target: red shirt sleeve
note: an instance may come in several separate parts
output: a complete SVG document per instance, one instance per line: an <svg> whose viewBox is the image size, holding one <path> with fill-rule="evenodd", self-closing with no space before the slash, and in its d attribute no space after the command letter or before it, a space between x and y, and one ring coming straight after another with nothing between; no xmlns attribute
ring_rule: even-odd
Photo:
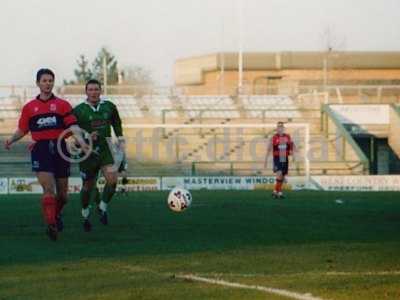
<svg viewBox="0 0 400 300"><path fill-rule="evenodd" d="M27 105L25 105L22 110L21 115L18 124L19 131L20 130L25 133L29 132L29 123L30 117L29 110L27 107Z"/></svg>
<svg viewBox="0 0 400 300"><path fill-rule="evenodd" d="M75 116L73 114L71 105L67 102L66 101L64 107L63 118L64 126L67 128L73 125L77 124L77 120Z"/></svg>

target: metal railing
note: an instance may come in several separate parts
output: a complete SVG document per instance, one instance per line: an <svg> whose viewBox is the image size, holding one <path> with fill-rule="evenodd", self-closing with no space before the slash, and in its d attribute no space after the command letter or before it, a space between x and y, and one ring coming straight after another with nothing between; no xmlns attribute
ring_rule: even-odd
<svg viewBox="0 0 400 300"><path fill-rule="evenodd" d="M225 117L204 117L204 114L212 112L227 113L238 113L239 116L235 118L241 118L240 113L248 113L255 112L261 114L260 123L267 123L267 114L273 112L271 113L284 112L289 112L296 113L294 112L303 113L318 113L317 119L321 117L321 109L292 108L283 109L250 109L240 108L238 109L166 109L162 110L161 120L162 124L167 124L167 115L169 114L181 112L185 113L192 112L197 112L198 114L194 118L187 117L189 122L194 123L197 119L201 125L204 119L221 119ZM291 119L302 118L301 116L297 117L286 116L277 116L277 118L288 119L291 121ZM234 119L233 116L229 118ZM251 117L246 116L250 119ZM257 116L253 118L258 118Z"/></svg>
<svg viewBox="0 0 400 300"><path fill-rule="evenodd" d="M360 162L363 164L365 173L368 173L370 169L370 164L368 159L352 137L348 132L341 122L337 118L332 110L329 105L323 105L322 110L322 116L323 130L326 136L330 135L329 134L329 119L334 123L337 130L339 131L343 141L342 146L343 144L342 155L344 159L346 156L346 142L350 145L356 154L360 158Z"/></svg>
<svg viewBox="0 0 400 300"><path fill-rule="evenodd" d="M383 100L389 97L394 98L390 101L400 103L400 85L368 84L350 85L326 85L320 84L316 85L300 84L294 82L286 85L272 86L263 88L261 93L254 91L253 85L246 89L240 96L259 95L279 95L284 94L294 98L301 94L328 93L330 97L338 101L342 101L347 96L354 96L358 97L358 103L383 103ZM153 95L162 95L168 97L174 97L187 95L191 95L189 91L195 89L192 87L162 86L144 85L111 85L107 87L107 95L130 95L134 96ZM37 95L38 91L37 86L21 85L0 85L0 97L18 97L23 102ZM54 92L61 96L65 94L84 94L84 85L65 85L55 87ZM231 93L224 91L210 91L206 94L225 95L229 95L233 97L238 97L238 93ZM199 85L199 93L191 93L194 95L202 95L208 90L204 87Z"/></svg>

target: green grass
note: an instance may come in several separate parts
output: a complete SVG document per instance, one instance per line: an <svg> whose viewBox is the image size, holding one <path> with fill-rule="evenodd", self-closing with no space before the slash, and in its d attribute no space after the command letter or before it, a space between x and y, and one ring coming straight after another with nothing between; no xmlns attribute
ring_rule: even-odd
<svg viewBox="0 0 400 300"><path fill-rule="evenodd" d="M280 288L301 293L309 293L329 300L342 299L361 300L380 299L400 299L400 198L398 193L358 193L290 192L285 200L273 200L267 192L222 191L214 192L193 192L194 204L186 213L176 214L166 208L166 192L133 193L126 197L116 196L110 207L110 226L102 226L93 213L93 232L86 233L82 231L78 196L72 196L65 212L66 228L56 243L49 241L45 235L40 212L38 196L0 196L0 299L194 299L290 299L257 291L235 289L179 279L173 274L197 274L208 278L219 279L240 283ZM336 204L335 199L342 199L344 204Z"/></svg>

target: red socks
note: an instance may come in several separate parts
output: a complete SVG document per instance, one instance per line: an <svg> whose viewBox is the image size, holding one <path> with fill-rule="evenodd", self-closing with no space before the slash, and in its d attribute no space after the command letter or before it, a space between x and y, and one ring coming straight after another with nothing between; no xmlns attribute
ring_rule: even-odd
<svg viewBox="0 0 400 300"><path fill-rule="evenodd" d="M278 193L282 191L283 180L276 179L275 189L275 193L276 192Z"/></svg>
<svg viewBox="0 0 400 300"><path fill-rule="evenodd" d="M42 198L42 210L45 221L48 225L53 225L56 223L57 209L57 202L54 196L46 195L45 194Z"/></svg>

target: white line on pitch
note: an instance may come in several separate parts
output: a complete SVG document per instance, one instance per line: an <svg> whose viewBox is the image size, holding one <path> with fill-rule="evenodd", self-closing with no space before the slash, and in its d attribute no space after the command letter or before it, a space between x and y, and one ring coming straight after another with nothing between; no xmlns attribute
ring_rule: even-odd
<svg viewBox="0 0 400 300"><path fill-rule="evenodd" d="M354 272L343 272L339 271L323 272L310 272L298 273L276 274L254 273L198 273L195 275L202 276L221 276L244 277L285 277L308 276L396 276L400 275L400 271L397 270L393 271L376 271Z"/></svg>
<svg viewBox="0 0 400 300"><path fill-rule="evenodd" d="M286 297L293 299L300 300L325 300L318 297L313 296L310 294L302 294L282 289L273 288L255 285L249 285L231 282L223 280L218 280L201 277L193 275L176 275L177 278L185 279L200 282L228 287L243 289L255 290Z"/></svg>
<svg viewBox="0 0 400 300"><path fill-rule="evenodd" d="M151 273L160 276L166 276L166 275L181 279L191 280L205 283L218 285L235 288L248 289L255 290L267 293L286 297L297 300L327 300L317 297L313 296L308 293L304 294L293 292L287 290L267 287L254 285L248 285L236 283L220 280L216 280L198 276L192 275L176 275L172 273L167 273L159 272L143 267L136 267L128 265L124 265L123 268L130 272L139 273L145 272L146 273Z"/></svg>
<svg viewBox="0 0 400 300"><path fill-rule="evenodd" d="M368 272L335 272L334 271L330 272L323 273L320 275L336 276L395 276L400 275L400 271L382 271L372 272L374 271Z"/></svg>

